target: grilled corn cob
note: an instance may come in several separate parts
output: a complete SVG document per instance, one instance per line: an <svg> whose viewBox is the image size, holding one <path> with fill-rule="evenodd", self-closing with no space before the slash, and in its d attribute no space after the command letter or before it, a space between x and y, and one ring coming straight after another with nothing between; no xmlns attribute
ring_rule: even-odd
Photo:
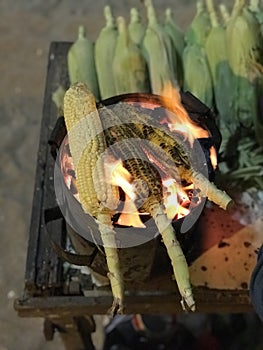
<svg viewBox="0 0 263 350"><path fill-rule="evenodd" d="M146 152L157 163L156 156L158 157L158 152L156 155L156 146L154 149L152 145L156 145L162 150L163 150L166 156L161 152L163 158L166 164L171 164L170 159L175 169L169 168L170 174L177 176L179 175L181 179L194 183L196 188L200 189L203 196L207 196L212 201L224 209L227 209L231 204L232 200L226 193L220 190L203 175L194 168L195 160L191 158L191 152L187 144L180 139L176 134L171 132L165 127L160 125L151 117L146 114L141 112L139 108L120 103L115 107L113 108L113 112L120 118L121 122L125 124L131 121L135 122L131 128L136 130L137 135L142 139L147 139L151 143L151 149Z"/></svg>
<svg viewBox="0 0 263 350"><path fill-rule="evenodd" d="M171 82L172 86L177 86L178 84L176 77L176 69L170 55L167 50L168 44L167 35L165 40L164 32L160 25L158 24L155 12L150 0L145 2L147 9L148 23L145 35L143 41L142 46L142 50L145 58L148 64L151 86L152 93L156 94L160 94L163 90L166 83Z"/></svg>
<svg viewBox="0 0 263 350"><path fill-rule="evenodd" d="M123 304L123 293L124 289L117 251L114 232L112 226L111 217L118 206L119 198L118 191L114 192L114 188L105 181L106 176L104 163L98 163L106 149L110 149L112 156L116 159L121 159L132 177L136 196L135 203L141 211L150 213L154 220L162 237L172 264L175 276L182 299L182 307L195 311L195 304L192 293L187 263L172 226L165 213L163 203L161 176L155 166L151 164L147 156L151 153L150 159L155 163L154 158L156 148L150 145L154 143L162 149L172 159L175 169L179 169L180 174L184 179L192 180L200 188L208 187L208 191L217 192L217 200L220 199L220 204L223 208L231 200L228 196L217 189L202 176L192 169L186 148L168 130L164 131L163 127L156 128L152 117L138 112L136 107L119 104L111 110L102 107L98 115L94 97L84 84L79 83L71 87L65 95L64 109L66 125L68 130L70 148L76 172L77 186L81 203L85 211L97 218L102 237L109 270L109 277L114 297L112 312L122 312ZM146 148L138 146L138 137L149 141ZM96 182L100 187L96 188Z"/></svg>
<svg viewBox="0 0 263 350"><path fill-rule="evenodd" d="M179 86L182 86L183 82L183 68L182 57L185 44L184 37L184 35L182 31L177 25L174 20L172 16L172 10L169 8L167 8L165 14L166 14L165 25L164 27L166 32L167 32L171 39L176 53L176 65L177 79L179 83Z"/></svg>
<svg viewBox="0 0 263 350"><path fill-rule="evenodd" d="M113 66L113 61L117 38L118 33L117 32L114 19L112 15L111 9L108 5L104 7L104 13L106 24L104 28L100 32L95 44L94 55L95 53L95 61L98 79L100 93L101 99L105 99L110 97L116 95L116 91L114 83Z"/></svg>
<svg viewBox="0 0 263 350"><path fill-rule="evenodd" d="M140 47L144 36L145 34L145 27L141 20L141 18L138 9L133 7L130 11L130 22L128 26L129 35L131 39L134 43Z"/></svg>
<svg viewBox="0 0 263 350"><path fill-rule="evenodd" d="M88 89L85 84L76 83L66 92L64 102L64 116L68 133L70 149L76 173L76 183L79 194L80 201L84 211L97 219L105 251L106 258L109 270L108 278L109 277L114 298L112 312L122 312L124 287L121 272L115 239L115 234L112 225L111 218L113 211L117 206L119 202L119 197L118 188L112 186L105 181L105 170L102 155L106 148L106 143L102 132L102 128L99 116L96 107L95 98Z"/></svg>
<svg viewBox="0 0 263 350"><path fill-rule="evenodd" d="M94 46L92 42L85 36L85 29L83 26L79 26L78 31L78 38L69 49L67 57L68 65L68 71L69 75L70 83L73 84L77 82L81 82L87 84L98 101L99 99L99 90L97 78L94 56Z"/></svg>
<svg viewBox="0 0 263 350"><path fill-rule="evenodd" d="M138 92L149 92L149 78L148 73L147 64L144 58L136 44L130 39L129 35L124 18L120 16L117 20L118 30L119 34L118 35L116 47L113 62L113 66L114 80L117 94L129 93Z"/></svg>
<svg viewBox="0 0 263 350"><path fill-rule="evenodd" d="M195 309L195 304L192 293L188 268L187 263L170 221L164 212L164 208L162 202L162 189L161 178L157 170L149 162L138 143L137 139L140 132L136 123L132 125L126 124L122 124L115 113L105 109L103 119L115 126L105 130L106 139L109 147L113 148L113 152L116 158L124 159L123 163L131 175L136 193L137 197L135 203L141 212L148 212L152 216L161 235L172 263L174 273L182 299L181 302L183 309L188 308L193 312Z"/></svg>

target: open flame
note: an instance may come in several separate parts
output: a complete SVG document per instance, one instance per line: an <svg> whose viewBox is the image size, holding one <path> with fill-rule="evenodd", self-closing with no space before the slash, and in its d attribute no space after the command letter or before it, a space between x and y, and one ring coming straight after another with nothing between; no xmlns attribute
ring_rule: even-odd
<svg viewBox="0 0 263 350"><path fill-rule="evenodd" d="M167 113L165 120L163 122L167 122L168 126L171 131L176 131L182 133L189 142L192 147L196 138L205 138L209 137L209 132L196 124L192 121L187 112L183 106L181 102L181 98L178 90L173 87L171 83L167 83L163 90L161 99L163 104L166 108L173 113Z"/></svg>
<svg viewBox="0 0 263 350"><path fill-rule="evenodd" d="M170 131L183 134L185 138L189 143L192 148L195 139L202 138L207 138L210 136L209 131L194 123L189 116L181 102L181 98L179 92L171 84L167 84L164 89L161 97L162 105L167 110L161 121L161 124L166 124ZM115 224L126 226L131 226L144 228L145 226L141 220L142 215L148 215L148 213L139 213L135 204L136 194L132 177L128 170L124 166L122 160L107 159L105 163L107 178L105 181L109 181L112 185L120 187L123 191L124 195L124 202L120 212L120 216ZM175 179L165 176L162 178L163 192L163 202L168 219L172 220L176 220L186 216L190 213L190 207L194 194L194 188L193 184L183 185ZM64 180L66 185L72 192L74 196L78 199L78 193L75 185L76 179L75 179L73 162L69 152L65 151L62 157L62 164ZM217 165L217 157L215 147L210 147L210 159L214 170ZM153 109L157 106L150 102L141 102L140 106L149 109ZM197 196L195 202L197 205L201 199ZM154 162L158 166L155 160L149 157L149 161Z"/></svg>
<svg viewBox="0 0 263 350"><path fill-rule="evenodd" d="M121 160L116 161L110 164L108 163L106 164L107 168L111 175L110 176L110 181L112 185L118 186L122 188L125 193L131 200L135 201L136 197L136 194L131 183L131 176L127 169L124 167Z"/></svg>
<svg viewBox="0 0 263 350"><path fill-rule="evenodd" d="M121 160L119 160L107 166L110 171L111 175L111 184L117 186L121 187L125 194L124 205L122 209L121 214L118 219L117 224L125 226L132 226L136 227L145 228L145 226L142 222L139 214L134 202L136 198L136 194L133 187L132 182L132 176L128 171L123 165Z"/></svg>

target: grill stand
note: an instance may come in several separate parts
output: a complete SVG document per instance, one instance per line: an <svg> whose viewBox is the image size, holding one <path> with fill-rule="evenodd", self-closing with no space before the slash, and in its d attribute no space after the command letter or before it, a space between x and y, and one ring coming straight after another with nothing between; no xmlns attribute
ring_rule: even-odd
<svg viewBox="0 0 263 350"><path fill-rule="evenodd" d="M54 117L57 111L52 99L52 93L57 89L59 85L68 86L68 79L66 65L66 55L71 43L63 42L53 42L50 47L45 95L35 182L35 189L32 208L31 222L26 265L24 295L15 301L14 306L20 317L44 317L44 333L46 340L52 340L55 330L60 333L66 349L71 350L84 349L89 350L94 349L91 338L91 333L95 331L95 324L92 316L98 314L106 314L112 303L112 293L108 288L100 289L94 287L88 277L85 282L89 288L83 296L82 287L77 279L72 276L65 278L63 263L58 257L49 243L44 231L44 219L43 210L57 207L53 184L54 161L50 153L50 149L47 143L56 122ZM155 277L139 288L128 288L125 297L127 314L133 314L137 313L146 314L181 313L180 296L176 290L175 283L171 279L171 270L166 273ZM248 312L252 310L247 290L215 290L204 287L194 287L193 291L197 305L197 312L217 313L228 312L235 313ZM52 222L53 240L59 245L65 248L66 238L66 226L63 218Z"/></svg>

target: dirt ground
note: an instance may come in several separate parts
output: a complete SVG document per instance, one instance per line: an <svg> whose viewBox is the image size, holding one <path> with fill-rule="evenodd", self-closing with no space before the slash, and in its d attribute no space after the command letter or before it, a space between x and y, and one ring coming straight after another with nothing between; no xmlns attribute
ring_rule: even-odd
<svg viewBox="0 0 263 350"><path fill-rule="evenodd" d="M143 10L141 0L105 1L77 0L26 0L20 1L0 0L0 69L1 73L0 88L0 147L1 151L0 204L1 243L0 248L0 350L59 350L63 348L60 338L56 336L53 342L46 342L42 333L42 319L22 319L18 317L13 308L14 299L22 295L28 234L30 219L36 160L42 110L49 45L51 41L74 41L78 24L85 24L90 39L95 40L104 22L102 13L104 5L108 2L112 7L116 15L123 15L128 17L128 10L135 5ZM173 8L177 22L182 28L186 28L194 14L195 0L155 0L154 2L160 13L169 5Z"/></svg>

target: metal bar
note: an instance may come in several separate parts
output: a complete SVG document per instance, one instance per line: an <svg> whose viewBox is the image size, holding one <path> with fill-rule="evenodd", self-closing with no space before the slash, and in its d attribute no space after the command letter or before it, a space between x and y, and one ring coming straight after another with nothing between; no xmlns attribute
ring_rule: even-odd
<svg viewBox="0 0 263 350"><path fill-rule="evenodd" d="M64 316L94 315L95 314L107 314L112 302L112 295L109 291L107 296L104 290L100 297L96 291L93 297L91 292L89 297L81 296L72 296L40 298L40 297L16 300L15 308L20 316L25 317L46 317L51 315ZM206 288L199 288L194 291L195 296L198 301L197 306L197 312L218 313L240 313L253 311L247 291L239 290L232 291L226 290L214 290ZM130 293L125 296L125 301L126 305L125 312L127 314L141 313L150 314L173 313L181 313L180 296L176 293L165 294L147 293L144 295L141 293Z"/></svg>
<svg viewBox="0 0 263 350"><path fill-rule="evenodd" d="M31 217L31 222L28 246L25 279L25 285L27 292L36 293L38 290L59 287L61 284L61 264L49 245L43 232L43 209L49 207L56 205L53 183L54 162L50 154L48 143L49 136L55 124L57 116L56 108L52 100L52 93L57 89L59 85L68 86L68 80L66 64L66 55L71 43L52 42L50 46L46 85L43 109L43 115L42 119L35 182L35 186ZM57 230L57 237L55 237L59 244L63 243L63 238L61 222L55 223Z"/></svg>

